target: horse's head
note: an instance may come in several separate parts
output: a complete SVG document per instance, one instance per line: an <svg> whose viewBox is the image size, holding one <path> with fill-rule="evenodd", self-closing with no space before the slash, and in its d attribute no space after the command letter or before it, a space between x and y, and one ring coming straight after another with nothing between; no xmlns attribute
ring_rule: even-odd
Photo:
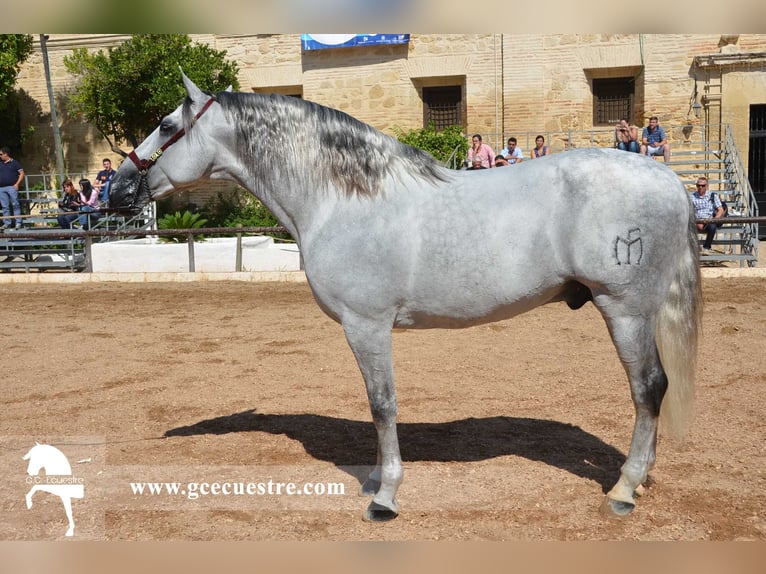
<svg viewBox="0 0 766 574"><path fill-rule="evenodd" d="M221 110L216 110L215 97L203 92L181 71L187 94L185 102L162 120L160 124L128 157L118 169L109 187L109 208L139 212L149 201L158 199L181 190L204 178L208 178L214 172L216 152L219 145L209 136L216 124L215 118ZM194 127L193 134L187 133L204 116L199 127Z"/></svg>
<svg viewBox="0 0 766 574"><path fill-rule="evenodd" d="M71 475L71 467L65 455L58 449L52 445L36 443L22 458L24 460L29 460L27 474L31 476L39 474L40 469L45 469L47 475L54 474Z"/></svg>
<svg viewBox="0 0 766 574"><path fill-rule="evenodd" d="M22 460L29 460L27 471L27 474L31 476L38 474L40 470L44 465L46 457L40 455L44 454L42 448L44 445L37 444L29 450L22 458Z"/></svg>

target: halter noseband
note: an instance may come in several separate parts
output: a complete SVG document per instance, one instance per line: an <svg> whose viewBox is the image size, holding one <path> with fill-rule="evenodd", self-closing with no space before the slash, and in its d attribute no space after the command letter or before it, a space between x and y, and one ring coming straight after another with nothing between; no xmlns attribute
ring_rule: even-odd
<svg viewBox="0 0 766 574"><path fill-rule="evenodd" d="M186 134L185 128L181 128L147 159L139 159L134 149L128 156L131 159L138 169L142 180L141 185L145 182L148 171L162 155L168 147L175 143ZM198 113L194 116L189 127L193 127L196 122L207 110L215 100L215 96L211 96Z"/></svg>

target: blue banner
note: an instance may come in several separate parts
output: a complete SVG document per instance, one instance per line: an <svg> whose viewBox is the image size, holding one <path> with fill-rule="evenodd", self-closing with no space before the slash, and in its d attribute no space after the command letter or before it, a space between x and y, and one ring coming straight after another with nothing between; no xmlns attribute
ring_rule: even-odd
<svg viewBox="0 0 766 574"><path fill-rule="evenodd" d="M303 50L312 50L358 46L377 45L403 44L409 42L409 34L301 34L301 42Z"/></svg>

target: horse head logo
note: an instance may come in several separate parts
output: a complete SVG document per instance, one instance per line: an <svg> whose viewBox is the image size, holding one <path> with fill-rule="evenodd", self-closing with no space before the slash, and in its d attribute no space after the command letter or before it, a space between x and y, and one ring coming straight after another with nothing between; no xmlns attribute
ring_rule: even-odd
<svg viewBox="0 0 766 574"><path fill-rule="evenodd" d="M61 498L68 521L68 529L65 536L74 536L74 524L71 503L71 498L84 498L84 486L72 477L72 469L67 457L58 449L50 445L36 443L21 459L29 461L27 468L27 482L33 485L26 495L26 504L28 509L32 508L32 497L38 491L48 492ZM44 477L39 477L41 468L46 472Z"/></svg>

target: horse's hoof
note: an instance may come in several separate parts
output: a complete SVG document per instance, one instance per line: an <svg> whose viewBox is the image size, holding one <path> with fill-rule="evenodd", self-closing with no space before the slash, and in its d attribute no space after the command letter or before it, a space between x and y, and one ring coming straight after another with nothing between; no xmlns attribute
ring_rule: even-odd
<svg viewBox="0 0 766 574"><path fill-rule="evenodd" d="M606 496L603 501L600 508L600 512L604 517L621 519L629 515L635 509L635 503L621 501L610 498Z"/></svg>
<svg viewBox="0 0 766 574"><path fill-rule="evenodd" d="M360 491L360 496L373 496L377 493L379 489L381 484L379 480L368 478L362 485Z"/></svg>
<svg viewBox="0 0 766 574"><path fill-rule="evenodd" d="M28 509L31 509L33 505L31 497L27 497L26 500L26 504Z"/></svg>
<svg viewBox="0 0 766 574"><path fill-rule="evenodd" d="M364 516L364 520L370 522L383 522L392 520L398 516L398 511L385 507L373 501L370 504L366 510Z"/></svg>
<svg viewBox="0 0 766 574"><path fill-rule="evenodd" d="M70 537L74 535L74 528L69 528L66 532L65 536Z"/></svg>
<svg viewBox="0 0 766 574"><path fill-rule="evenodd" d="M636 488L634 492L634 496L640 497L644 495L645 491L645 489L644 485L640 484L636 487Z"/></svg>

